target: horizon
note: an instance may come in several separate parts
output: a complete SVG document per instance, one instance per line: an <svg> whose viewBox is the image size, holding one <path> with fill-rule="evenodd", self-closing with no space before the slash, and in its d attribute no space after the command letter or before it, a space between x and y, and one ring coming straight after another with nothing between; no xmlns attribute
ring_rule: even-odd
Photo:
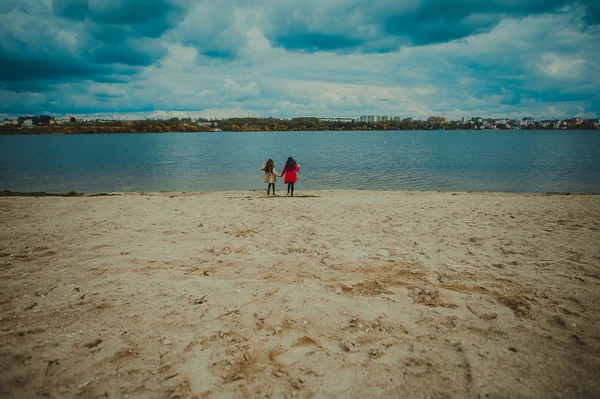
<svg viewBox="0 0 600 399"><path fill-rule="evenodd" d="M30 119L42 116L47 116L53 119L60 120L68 119L72 117L81 121L129 122L149 120L156 121L160 120L167 121L173 119L189 119L197 121L203 120L208 122L235 119L276 119L281 120L304 119L329 119L333 120L338 119L352 119L346 123L358 123L362 117L393 117L393 115L385 115L381 114L375 115L367 115L343 117L339 117L308 115L302 115L290 117L256 116L237 116L218 118L207 118L201 117L193 118L186 114L168 117L150 117L134 119L113 118L108 114L104 113L93 115L86 115L66 114L60 115L42 114L38 115L30 113L16 116L3 116L0 122L4 120ZM511 118L504 116L495 116L491 117L487 116L475 115L477 116L467 116L456 119L446 118L448 122L460 122L464 119L469 121L478 119L487 120L500 120L504 119L512 121L521 121L527 119L531 119L535 121L541 121L550 120L559 121L579 119L588 120L598 120L599 118L595 117L583 118L575 116L560 118L538 118L530 116L524 116ZM416 121L426 121L430 118L445 117L442 115L431 115L422 119L409 116L400 116L400 121L408 119ZM344 121L337 121L343 124ZM368 124L374 122L364 122Z"/></svg>
<svg viewBox="0 0 600 399"><path fill-rule="evenodd" d="M600 4L594 1L536 0L517 4L496 0L482 4L461 0L449 2L422 0L416 2L383 0L346 2L291 0L272 5L262 0L251 2L236 0L225 6L213 0L148 0L142 9L136 0L117 1L71 0L12 0L0 6L0 119L43 114L57 117L102 118L112 114L120 120L186 117L211 119L244 118L250 112L261 118L330 117L357 118L361 115L386 115L424 119L437 114L453 120L469 117L520 119L527 116L539 119L599 118L600 109Z"/></svg>

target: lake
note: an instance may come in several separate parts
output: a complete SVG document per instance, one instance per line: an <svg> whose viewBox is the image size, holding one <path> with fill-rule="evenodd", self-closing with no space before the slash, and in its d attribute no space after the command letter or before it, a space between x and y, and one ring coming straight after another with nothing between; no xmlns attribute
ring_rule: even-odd
<svg viewBox="0 0 600 399"><path fill-rule="evenodd" d="M62 192L96 192L209 191L263 189L261 164L271 157L280 173L288 156L293 156L302 167L295 191L331 189L487 191L600 193L600 131L369 131L347 132L241 132L93 135L38 135L0 136L0 190ZM278 190L284 189L282 178L278 183Z"/></svg>

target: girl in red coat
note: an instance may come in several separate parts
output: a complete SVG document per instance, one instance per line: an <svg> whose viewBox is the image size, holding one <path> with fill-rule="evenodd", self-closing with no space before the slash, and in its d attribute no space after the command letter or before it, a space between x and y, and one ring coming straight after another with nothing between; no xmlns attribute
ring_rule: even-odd
<svg viewBox="0 0 600 399"><path fill-rule="evenodd" d="M297 180L297 174L300 170L300 167L292 157L289 157L283 170L281 174L284 178L284 181L287 185L287 194L293 196L294 194L294 185Z"/></svg>

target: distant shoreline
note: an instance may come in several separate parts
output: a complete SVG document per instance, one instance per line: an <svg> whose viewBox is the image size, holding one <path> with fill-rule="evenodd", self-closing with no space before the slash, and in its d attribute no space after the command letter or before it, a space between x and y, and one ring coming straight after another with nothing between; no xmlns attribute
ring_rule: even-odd
<svg viewBox="0 0 600 399"><path fill-rule="evenodd" d="M46 192L42 191L24 192L6 190L0 191L0 197L97 197L120 196L191 196L224 193L239 194L261 192L265 190L229 190L209 191L187 192L165 191L151 192L100 192L96 193L90 192L78 192L74 191L66 192ZM429 190L425 191L413 190L389 190L357 189L326 189L322 190L309 190L304 193L291 197L284 195L271 196L270 198L300 198L317 197L312 193L341 192L349 193L354 192L397 193L415 194L435 193L455 195L479 194L486 195L514 195L537 196L575 196L600 195L600 193L583 193L561 192L524 192L502 191L451 191L441 190L435 191Z"/></svg>
<svg viewBox="0 0 600 399"><path fill-rule="evenodd" d="M193 119L189 117L160 119L126 120L79 118L57 119L47 115L25 115L15 119L5 118L0 125L0 134L5 131L11 133L24 130L29 134L36 134L39 130L43 133L66 133L70 134L87 133L145 133L178 132L218 132L227 131L238 132L261 131L356 131L407 130L411 131L422 130L590 130L600 130L600 121L596 118L587 118L573 117L566 119L536 119L531 117L519 118L495 117L464 117L459 120L451 120L442 116L431 116L424 120L407 117L384 115L363 115L358 118L296 117L291 119L251 117L237 117L215 120L209 120L202 118Z"/></svg>
<svg viewBox="0 0 600 399"><path fill-rule="evenodd" d="M381 130L377 129L367 130L288 130L266 131L218 131L220 132L210 131L186 132L187 131L175 132L82 132L74 133L52 132L36 132L35 129L20 129L17 131L9 131L11 132L0 131L0 136L38 136L42 135L51 136L90 135L133 135L156 134L186 134L225 133L238 133L242 134L261 133L299 133L316 131L325 133L332 132L381 132L385 131L402 132L411 132L416 131L429 132L444 132L459 131L463 132L467 131L480 132L517 131L529 132L533 131L537 132L542 131L552 132L575 131L600 131L600 129L450 129L446 130L438 129L417 129L411 130L395 129Z"/></svg>

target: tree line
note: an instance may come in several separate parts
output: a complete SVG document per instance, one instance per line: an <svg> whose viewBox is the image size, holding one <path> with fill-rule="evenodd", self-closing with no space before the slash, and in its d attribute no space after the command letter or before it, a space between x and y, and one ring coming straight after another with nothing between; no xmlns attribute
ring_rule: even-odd
<svg viewBox="0 0 600 399"><path fill-rule="evenodd" d="M45 115L26 117L18 117L18 125L6 124L0 127L0 133L9 134L38 134L42 133L53 134L136 133L202 132L219 131L335 131L353 130L357 131L380 130L451 130L462 129L467 130L477 128L472 124L463 124L457 121L453 121L434 124L427 121L408 119L398 121L366 123L355 120L351 122L324 120L314 117L301 117L288 119L270 118L234 118L212 121L204 119L180 118L135 120L131 121L112 121L90 120L82 121L72 117L57 124L52 117ZM597 129L591 120L586 120L583 124L576 126L567 125L568 128L587 129ZM27 119L31 119L34 125L29 128L25 127L23 122ZM538 129L544 129L537 126L531 128Z"/></svg>

